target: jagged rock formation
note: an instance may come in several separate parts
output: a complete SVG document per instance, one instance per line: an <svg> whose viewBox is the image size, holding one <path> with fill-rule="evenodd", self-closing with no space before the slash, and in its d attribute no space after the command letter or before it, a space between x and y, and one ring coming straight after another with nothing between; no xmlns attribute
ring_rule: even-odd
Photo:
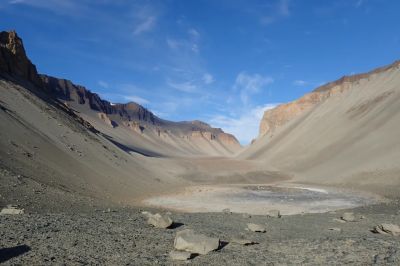
<svg viewBox="0 0 400 266"><path fill-rule="evenodd" d="M27 57L25 51L22 40L20 39L15 31L6 32L2 31L4 32L0 32L0 71L12 75L23 78L31 82L37 86L42 86L42 82L38 75L36 68Z"/></svg>

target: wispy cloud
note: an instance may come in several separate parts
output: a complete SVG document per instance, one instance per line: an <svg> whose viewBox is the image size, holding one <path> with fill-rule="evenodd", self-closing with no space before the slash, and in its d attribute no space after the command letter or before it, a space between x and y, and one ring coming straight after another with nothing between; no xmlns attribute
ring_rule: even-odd
<svg viewBox="0 0 400 266"><path fill-rule="evenodd" d="M301 80L295 80L294 82L293 80L293 85L298 86L305 86L309 84L307 81Z"/></svg>
<svg viewBox="0 0 400 266"><path fill-rule="evenodd" d="M240 97L243 104L248 104L251 95L259 93L264 87L274 82L274 78L267 76L263 76L259 74L249 74L245 72L242 72L237 75L234 86L233 87L235 91L240 91Z"/></svg>
<svg viewBox="0 0 400 266"><path fill-rule="evenodd" d="M87 7L84 3L80 1L68 0L11 0L7 2L12 5L24 5L47 10L59 14L63 14L73 16L75 16L83 10L87 8Z"/></svg>
<svg viewBox="0 0 400 266"><path fill-rule="evenodd" d="M187 31L187 35L183 38L177 38L167 37L166 40L167 45L170 49L184 53L188 51L191 51L197 54L200 50L200 34L196 29L192 28Z"/></svg>
<svg viewBox="0 0 400 266"><path fill-rule="evenodd" d="M141 4L135 3L137 4L133 4L134 9L133 14L133 35L137 36L146 33L153 31L156 28L158 20L160 15L160 11L153 5L147 4Z"/></svg>
<svg viewBox="0 0 400 266"><path fill-rule="evenodd" d="M199 39L200 38L200 34L196 29L192 28L188 30L189 35L193 38L195 39Z"/></svg>
<svg viewBox="0 0 400 266"><path fill-rule="evenodd" d="M204 74L202 79L205 84L207 85L211 84L215 81L213 76L211 74L207 73Z"/></svg>
<svg viewBox="0 0 400 266"><path fill-rule="evenodd" d="M259 125L265 111L274 108L279 104L271 103L273 104L267 104L247 109L242 110L240 116L236 116L216 115L210 118L208 121L213 127L218 127L223 128L224 131L234 134L242 144L250 144L251 140L258 136L259 129Z"/></svg>
<svg viewBox="0 0 400 266"><path fill-rule="evenodd" d="M290 8L290 0L279 0L266 11L269 14L263 14L260 19L261 24L264 25L269 25L281 19L289 17L291 15Z"/></svg>
<svg viewBox="0 0 400 266"><path fill-rule="evenodd" d="M133 33L134 35L138 35L151 30L155 27L156 23L156 17L154 16L151 16L144 18L136 25L134 30Z"/></svg>
<svg viewBox="0 0 400 266"><path fill-rule="evenodd" d="M189 81L181 82L176 82L169 80L167 80L167 82L168 86L182 92L190 93L194 93L197 92L197 86L193 84L193 83Z"/></svg>
<svg viewBox="0 0 400 266"><path fill-rule="evenodd" d="M109 84L107 82L100 80L99 79L98 84L99 86L103 88L107 88L105 89L109 88Z"/></svg>
<svg viewBox="0 0 400 266"><path fill-rule="evenodd" d="M355 2L355 7L358 8L362 6L364 2L364 0L357 0L356 4Z"/></svg>

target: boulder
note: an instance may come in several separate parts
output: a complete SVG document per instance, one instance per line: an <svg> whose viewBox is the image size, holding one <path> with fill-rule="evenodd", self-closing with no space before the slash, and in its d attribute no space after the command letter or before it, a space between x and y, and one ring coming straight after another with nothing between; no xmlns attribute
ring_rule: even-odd
<svg viewBox="0 0 400 266"><path fill-rule="evenodd" d="M267 216L269 217L276 218L280 218L281 216L280 211L278 210L271 210L267 212Z"/></svg>
<svg viewBox="0 0 400 266"><path fill-rule="evenodd" d="M247 226L247 227L250 231L257 232L262 232L262 233L266 232L266 226L264 225L256 224L252 223L248 223Z"/></svg>
<svg viewBox="0 0 400 266"><path fill-rule="evenodd" d="M192 253L184 251L180 251L174 250L169 253L171 259L174 260L178 260L185 261L190 259L192 255Z"/></svg>
<svg viewBox="0 0 400 266"><path fill-rule="evenodd" d="M206 254L210 252L219 248L219 244L220 242L218 238L214 238L199 234L195 234L193 230L189 229L187 229L177 232L174 242L174 246L176 250L181 250L197 254Z"/></svg>
<svg viewBox="0 0 400 266"><path fill-rule="evenodd" d="M373 232L383 234L389 235L398 236L400 235L400 228L398 225L390 224L381 224L374 227Z"/></svg>
<svg viewBox="0 0 400 266"><path fill-rule="evenodd" d="M356 219L353 213L351 212L348 212L344 213L341 217L341 219L347 222L355 222L356 220Z"/></svg>
<svg viewBox="0 0 400 266"><path fill-rule="evenodd" d="M152 225L157 228L166 228L170 227L173 223L172 219L168 216L166 215L162 215L158 213L153 215L154 214L149 213L148 215L147 213L148 220L148 224Z"/></svg>
<svg viewBox="0 0 400 266"><path fill-rule="evenodd" d="M24 209L19 209L15 206L9 205L5 208L4 208L0 211L0 215L15 215L24 214Z"/></svg>

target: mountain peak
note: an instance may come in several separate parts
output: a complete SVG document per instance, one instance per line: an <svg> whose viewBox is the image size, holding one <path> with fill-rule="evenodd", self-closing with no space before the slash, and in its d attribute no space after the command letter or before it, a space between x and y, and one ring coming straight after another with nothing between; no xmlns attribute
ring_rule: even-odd
<svg viewBox="0 0 400 266"><path fill-rule="evenodd" d="M43 84L41 79L38 74L36 67L31 62L26 55L22 39L18 35L15 30L5 31L0 32L0 71L7 73L12 76L16 78L22 78L27 80L31 82L35 85L41 87Z"/></svg>
<svg viewBox="0 0 400 266"><path fill-rule="evenodd" d="M23 58L24 56L26 59L26 55L22 40L18 35L15 30L10 30L12 31L6 31L0 32L0 45L4 48L8 49L13 54Z"/></svg>

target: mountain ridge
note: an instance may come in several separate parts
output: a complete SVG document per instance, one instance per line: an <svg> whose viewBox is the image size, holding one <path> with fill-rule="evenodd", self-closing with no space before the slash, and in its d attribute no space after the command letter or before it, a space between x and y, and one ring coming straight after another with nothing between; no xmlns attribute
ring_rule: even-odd
<svg viewBox="0 0 400 266"><path fill-rule="evenodd" d="M296 100L280 105L272 109L265 111L260 123L258 139L266 135L272 137L275 130L284 125L305 112L311 109L316 105L330 97L338 93L342 93L350 88L353 84L358 83L362 80L370 78L372 76L400 66L400 60L397 60L392 63L385 66L376 68L372 71L348 76L344 76L336 80L320 86Z"/></svg>
<svg viewBox="0 0 400 266"><path fill-rule="evenodd" d="M96 127L102 128L99 121L113 128L122 127L129 131L135 131L134 138L140 138L144 141L148 141L156 150L159 145L165 146L165 150L174 150L174 146L178 147L175 154L180 154L182 150L186 154L192 153L196 154L227 155L235 153L242 147L235 137L219 128L213 128L206 123L198 120L177 122L165 120L158 117L148 109L135 102L121 103L112 103L103 99L99 95L80 85L75 84L68 79L58 78L38 73L35 66L26 55L22 40L15 31L6 32L2 31L0 35L0 71L12 76L25 79L46 92L51 94L58 100L85 120ZM135 139L135 144L141 141ZM160 142L156 146L153 142ZM113 134L106 129L108 134Z"/></svg>

